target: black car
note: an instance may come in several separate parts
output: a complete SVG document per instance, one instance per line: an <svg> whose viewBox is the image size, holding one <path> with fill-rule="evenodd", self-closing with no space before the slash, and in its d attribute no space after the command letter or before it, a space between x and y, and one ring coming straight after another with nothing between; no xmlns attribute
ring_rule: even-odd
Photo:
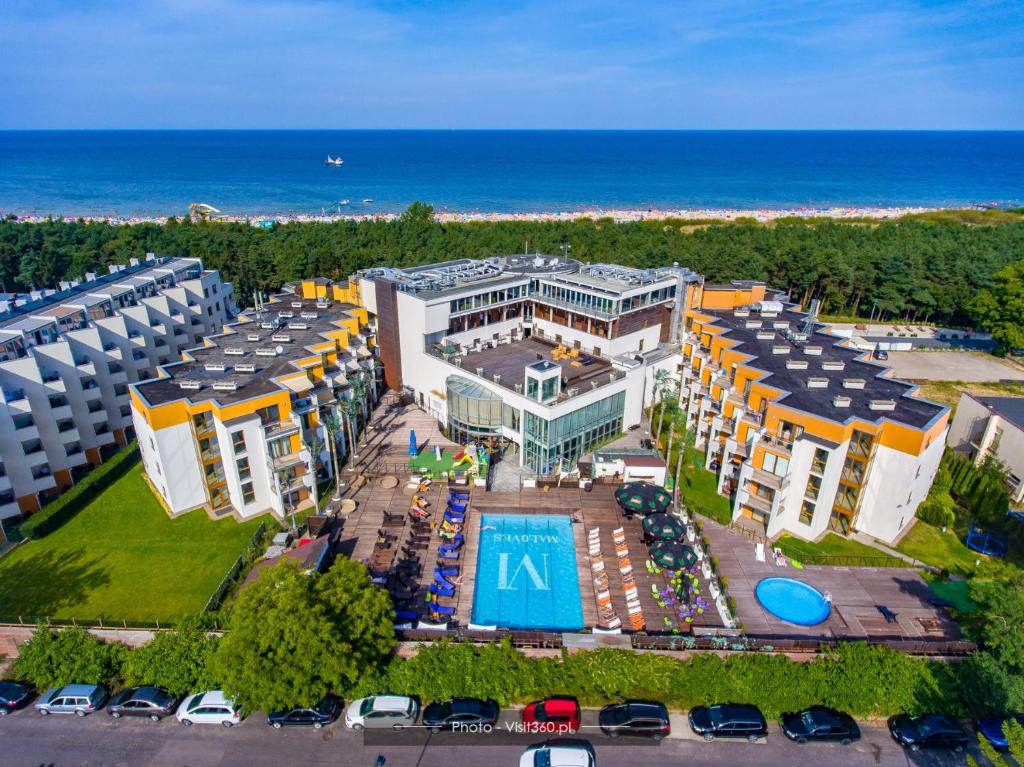
<svg viewBox="0 0 1024 767"><path fill-rule="evenodd" d="M605 734L613 738L626 735L650 737L657 742L670 734L670 724L668 712L665 706L658 702L630 700L622 703L608 705L602 708L599 714L599 725Z"/></svg>
<svg viewBox="0 0 1024 767"><path fill-rule="evenodd" d="M888 728L894 740L905 748L915 751L925 748L935 748L950 749L959 753L966 749L968 742L967 733L956 718L942 715L928 714L916 716L901 714L891 717L888 721Z"/></svg>
<svg viewBox="0 0 1024 767"><path fill-rule="evenodd" d="M335 721L338 717L342 709L342 701L337 696L325 696L315 707L297 707L292 709L272 712L267 716L267 723L277 729L287 726L310 726L317 730Z"/></svg>
<svg viewBox="0 0 1024 767"><path fill-rule="evenodd" d="M0 716L4 716L17 710L27 704L31 697L32 690L29 686L16 682L4 680L0 682Z"/></svg>
<svg viewBox="0 0 1024 767"><path fill-rule="evenodd" d="M757 706L741 704L718 704L710 706L703 706L692 709L689 714L689 722L692 730L707 741L713 740L717 737L741 737L753 742L767 735L767 722Z"/></svg>
<svg viewBox="0 0 1024 767"><path fill-rule="evenodd" d="M860 739L860 729L850 715L820 706L813 706L802 711L783 714L781 729L788 738L802 744L811 741L838 741L844 746Z"/></svg>
<svg viewBox="0 0 1024 767"><path fill-rule="evenodd" d="M434 702L425 707L422 718L423 725L435 732L465 727L481 727L493 725L497 720L499 712L499 706L495 701L472 698L455 698L445 702Z"/></svg>
<svg viewBox="0 0 1024 767"><path fill-rule="evenodd" d="M115 695L107 704L107 713L114 718L120 718L124 716L147 716L153 721L159 721L163 718L172 714L178 703L178 698L162 688L146 686L125 689Z"/></svg>

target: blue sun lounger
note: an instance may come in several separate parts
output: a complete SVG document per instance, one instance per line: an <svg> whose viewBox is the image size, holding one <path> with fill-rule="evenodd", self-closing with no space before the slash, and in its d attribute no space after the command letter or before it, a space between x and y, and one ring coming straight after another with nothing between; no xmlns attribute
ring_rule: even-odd
<svg viewBox="0 0 1024 767"><path fill-rule="evenodd" d="M396 613L396 619L403 621L412 621L416 620L419 616L415 611L397 610Z"/></svg>
<svg viewBox="0 0 1024 767"><path fill-rule="evenodd" d="M457 566L451 566L453 567L439 568L441 567L435 569L435 574L439 574L447 578L447 577L458 576L460 568Z"/></svg>
<svg viewBox="0 0 1024 767"><path fill-rule="evenodd" d="M458 533L451 543L440 546L438 550L438 555L443 558L448 559L458 559L459 555L459 551L463 545L464 539L462 534Z"/></svg>
<svg viewBox="0 0 1024 767"><path fill-rule="evenodd" d="M468 506L468 504L449 501L447 505L447 509L453 511L461 513L465 512Z"/></svg>
<svg viewBox="0 0 1024 767"><path fill-rule="evenodd" d="M450 498L462 500L467 501L470 497L469 492L465 491L460 491L452 489L449 489Z"/></svg>
<svg viewBox="0 0 1024 767"><path fill-rule="evenodd" d="M433 612L440 615L447 615L449 616L455 614L456 608L452 606L441 605L434 601L428 601L429 608Z"/></svg>
<svg viewBox="0 0 1024 767"><path fill-rule="evenodd" d="M430 593L437 596L450 597L454 596L455 592L455 587L451 585L445 586L439 586L436 582L429 587Z"/></svg>
<svg viewBox="0 0 1024 767"><path fill-rule="evenodd" d="M465 514L456 514L452 512L446 512L443 519L451 524L459 525L464 524L465 520Z"/></svg>

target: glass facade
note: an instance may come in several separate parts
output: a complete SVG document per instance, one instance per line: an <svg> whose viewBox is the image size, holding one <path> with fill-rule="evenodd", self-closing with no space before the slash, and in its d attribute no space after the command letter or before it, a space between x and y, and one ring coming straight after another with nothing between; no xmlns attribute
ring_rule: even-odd
<svg viewBox="0 0 1024 767"><path fill-rule="evenodd" d="M459 444L491 437L500 438L503 414L503 404L502 399L485 387L460 376L448 376L447 383L448 437Z"/></svg>
<svg viewBox="0 0 1024 767"><path fill-rule="evenodd" d="M529 469L541 475L551 474L558 469L558 461L562 459L562 469L568 469L574 461L598 443L622 431L625 396L623 391L550 421L526 411L524 415L524 462Z"/></svg>

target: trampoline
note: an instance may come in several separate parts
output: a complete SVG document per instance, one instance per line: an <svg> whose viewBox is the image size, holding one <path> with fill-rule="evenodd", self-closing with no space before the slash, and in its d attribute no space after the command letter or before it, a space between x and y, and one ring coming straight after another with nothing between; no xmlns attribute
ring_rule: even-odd
<svg viewBox="0 0 1024 767"><path fill-rule="evenodd" d="M990 556L998 558L1003 558L1007 552L1007 542L1003 539L995 535L973 527L973 525L966 538L966 546L972 550Z"/></svg>

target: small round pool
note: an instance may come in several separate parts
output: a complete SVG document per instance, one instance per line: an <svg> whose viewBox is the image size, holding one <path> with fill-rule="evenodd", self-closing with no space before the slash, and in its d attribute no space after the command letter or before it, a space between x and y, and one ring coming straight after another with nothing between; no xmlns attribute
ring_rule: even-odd
<svg viewBox="0 0 1024 767"><path fill-rule="evenodd" d="M755 589L756 596L763 608L779 619L792 624L803 626L813 626L824 622L830 615L831 606L822 593L808 584L790 578L771 577L760 580Z"/></svg>

